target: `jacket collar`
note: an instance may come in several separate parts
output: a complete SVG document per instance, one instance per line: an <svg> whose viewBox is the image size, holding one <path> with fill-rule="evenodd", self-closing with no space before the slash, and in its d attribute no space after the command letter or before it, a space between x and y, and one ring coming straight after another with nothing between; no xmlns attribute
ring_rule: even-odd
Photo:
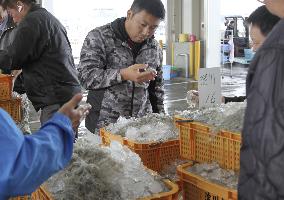
<svg viewBox="0 0 284 200"><path fill-rule="evenodd" d="M5 29L2 31L1 38L3 34L7 31L15 28L16 26L17 25L13 22L13 18L9 15L8 14L8 18Z"/></svg>
<svg viewBox="0 0 284 200"><path fill-rule="evenodd" d="M124 25L125 23L126 18L124 17L120 18L119 18L110 23L110 25L116 37L122 41L124 42L122 43L127 43L128 38L129 40L129 35L128 35ZM148 39L143 42L142 41L142 46L146 45L144 44L152 45L154 37L154 34L152 37Z"/></svg>
<svg viewBox="0 0 284 200"><path fill-rule="evenodd" d="M9 15L6 27L5 31L6 30L12 29L16 27L16 25L13 20L13 18Z"/></svg>
<svg viewBox="0 0 284 200"><path fill-rule="evenodd" d="M30 12L31 12L41 9L41 6L37 4L33 4L32 6L31 4L31 7L29 11Z"/></svg>

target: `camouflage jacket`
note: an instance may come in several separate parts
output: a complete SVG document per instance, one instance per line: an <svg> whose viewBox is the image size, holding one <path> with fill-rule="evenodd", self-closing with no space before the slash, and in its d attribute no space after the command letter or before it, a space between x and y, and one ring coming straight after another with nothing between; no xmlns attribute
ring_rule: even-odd
<svg viewBox="0 0 284 200"><path fill-rule="evenodd" d="M147 64L157 70L157 76L155 82L154 91L150 92L155 94L157 104L158 112L164 112L164 106L163 101L164 95L162 73L162 52L157 41L149 38L141 48L135 60L132 51L126 41L123 41L116 37L113 28L110 23L101 27L95 29L89 32L85 40L81 51L80 62L78 67L79 75L79 79L82 85L89 91L87 100L92 106L90 113L87 117L86 122L86 126L90 131L94 132L96 128L102 127L110 123L114 123L120 116L127 117L131 116L135 117L139 117L152 112L152 107L149 100L149 93L148 89L149 83L140 84L136 84L130 81L123 81L120 74L120 69L128 67L134 64Z"/></svg>

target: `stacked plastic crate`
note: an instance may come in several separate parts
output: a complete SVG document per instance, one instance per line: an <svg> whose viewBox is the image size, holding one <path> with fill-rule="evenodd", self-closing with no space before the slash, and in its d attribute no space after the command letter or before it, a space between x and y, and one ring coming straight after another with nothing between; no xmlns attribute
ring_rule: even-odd
<svg viewBox="0 0 284 200"><path fill-rule="evenodd" d="M217 162L222 168L238 172L240 167L240 156L241 138L241 134L223 130L217 133L212 132L212 127L203 123L193 122L189 119L184 119L176 115L174 120L179 131L180 147L180 157L200 163L206 163ZM207 199L224 199L237 200L237 191L211 182L201 177L187 171L194 164L190 161L189 163L178 167L177 170L180 178L183 191L183 198L186 199L196 200Z"/></svg>
<svg viewBox="0 0 284 200"><path fill-rule="evenodd" d="M14 121L19 122L21 121L21 99L19 98L13 98L12 95L12 91L13 77L10 75L8 75L0 74L0 108L4 109L5 110L11 115L14 120Z"/></svg>

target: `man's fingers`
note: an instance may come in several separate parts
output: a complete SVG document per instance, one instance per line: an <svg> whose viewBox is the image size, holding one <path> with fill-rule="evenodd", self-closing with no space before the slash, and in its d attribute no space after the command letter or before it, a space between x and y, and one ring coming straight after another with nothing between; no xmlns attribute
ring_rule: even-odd
<svg viewBox="0 0 284 200"><path fill-rule="evenodd" d="M89 104L85 104L87 105L81 105L74 111L73 115L73 119L74 121L78 121L80 123L86 116L87 115L89 114L89 110L91 109L91 105Z"/></svg>
<svg viewBox="0 0 284 200"><path fill-rule="evenodd" d="M66 103L67 105L73 108L74 108L79 104L83 97L81 93L77 93L79 94L74 95L71 100Z"/></svg>
<svg viewBox="0 0 284 200"><path fill-rule="evenodd" d="M143 82L151 80L154 80L155 79L155 75L154 75L150 72L142 72L142 74L141 72L137 78L138 82Z"/></svg>
<svg viewBox="0 0 284 200"><path fill-rule="evenodd" d="M148 77L146 76L150 77L153 77L154 76L153 72L149 71L144 71L146 72L141 72L139 75L139 77Z"/></svg>
<svg viewBox="0 0 284 200"><path fill-rule="evenodd" d="M85 105L80 105L77 109L78 114L82 116L84 116L88 114L90 109L91 109L92 106L89 104Z"/></svg>
<svg viewBox="0 0 284 200"><path fill-rule="evenodd" d="M135 70L144 69L145 69L149 66L146 64L137 64L133 65L133 67Z"/></svg>

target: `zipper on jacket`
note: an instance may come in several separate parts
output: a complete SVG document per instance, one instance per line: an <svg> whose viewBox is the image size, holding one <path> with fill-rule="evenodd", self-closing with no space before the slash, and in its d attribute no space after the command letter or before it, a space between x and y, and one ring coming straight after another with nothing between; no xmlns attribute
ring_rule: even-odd
<svg viewBox="0 0 284 200"><path fill-rule="evenodd" d="M132 81L132 91L131 100L130 117L133 117L134 101L135 89L135 83L136 82ZM133 54L132 50L128 44L126 44L128 43L124 41L123 43L122 41L122 46L124 46L124 47L129 49L131 52L133 59L133 64L135 64L135 58Z"/></svg>
<svg viewBox="0 0 284 200"><path fill-rule="evenodd" d="M131 109L130 116L133 117L133 113L134 101L135 85L135 82L132 81L132 87L133 87L132 91L131 104Z"/></svg>
<svg viewBox="0 0 284 200"><path fill-rule="evenodd" d="M135 83L136 82L132 81L132 91L131 100L131 104L130 117L133 117L134 103L135 87ZM132 49L128 44L128 43L124 41L123 43L122 41L122 46L123 46L131 50L131 52L133 59L133 64L137 63L135 62L136 58L133 53L132 50ZM137 55L139 55L141 52L142 51L149 49L150 49L152 48L147 48L148 46L147 47L143 49L143 48L140 49Z"/></svg>

